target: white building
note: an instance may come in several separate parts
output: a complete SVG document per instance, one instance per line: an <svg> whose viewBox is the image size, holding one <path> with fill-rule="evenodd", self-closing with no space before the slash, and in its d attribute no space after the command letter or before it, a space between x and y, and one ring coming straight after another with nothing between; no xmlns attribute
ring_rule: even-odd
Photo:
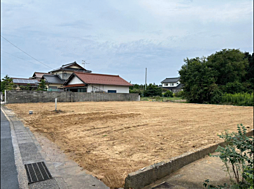
<svg viewBox="0 0 254 189"><path fill-rule="evenodd" d="M162 88L167 89L175 93L176 92L177 92L181 91L183 86L180 82L180 80L179 82L180 77L177 77L173 78L168 78L164 79L161 83L162 83Z"/></svg>
<svg viewBox="0 0 254 189"><path fill-rule="evenodd" d="M118 75L110 75L102 74L86 73L74 72L64 84L64 88L68 91L77 92L82 92L111 93L129 93L129 87L133 85L126 81Z"/></svg>

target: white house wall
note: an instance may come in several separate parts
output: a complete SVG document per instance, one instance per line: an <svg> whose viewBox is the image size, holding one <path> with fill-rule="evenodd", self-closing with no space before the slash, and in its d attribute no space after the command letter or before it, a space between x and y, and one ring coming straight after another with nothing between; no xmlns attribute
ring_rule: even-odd
<svg viewBox="0 0 254 189"><path fill-rule="evenodd" d="M181 83L179 82L177 83L163 83L162 86L165 87L175 87L179 85ZM167 84L169 85L166 85ZM173 84L173 85L172 86L172 84Z"/></svg>
<svg viewBox="0 0 254 189"><path fill-rule="evenodd" d="M116 90L116 93L129 93L129 87L127 86L121 86L105 85L88 85L87 92L91 92L100 91L108 92L108 90Z"/></svg>
<svg viewBox="0 0 254 189"><path fill-rule="evenodd" d="M83 84L83 83L79 78L75 76L68 84L68 85L77 84Z"/></svg>

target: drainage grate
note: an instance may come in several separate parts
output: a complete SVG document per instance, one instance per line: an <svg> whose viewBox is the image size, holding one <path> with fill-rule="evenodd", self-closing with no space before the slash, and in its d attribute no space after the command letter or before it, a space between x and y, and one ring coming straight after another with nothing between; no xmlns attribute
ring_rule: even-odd
<svg viewBox="0 0 254 189"><path fill-rule="evenodd" d="M164 182L159 185L156 185L158 186L151 188L154 189L170 189L175 186L168 184L170 183Z"/></svg>
<svg viewBox="0 0 254 189"><path fill-rule="evenodd" d="M52 177L46 166L44 162L36 162L38 163L26 164L25 163L25 168L27 173L28 179L28 184L35 183L33 182L38 182L46 180L53 178Z"/></svg>

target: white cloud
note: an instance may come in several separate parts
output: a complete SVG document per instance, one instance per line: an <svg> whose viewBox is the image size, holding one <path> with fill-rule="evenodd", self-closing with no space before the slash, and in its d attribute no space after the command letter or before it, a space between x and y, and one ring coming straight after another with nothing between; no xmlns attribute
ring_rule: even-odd
<svg viewBox="0 0 254 189"><path fill-rule="evenodd" d="M145 67L149 67L151 81L157 83L165 77L175 76L183 63L183 59L187 57L206 56L224 48L239 48L243 51L252 51L253 47L253 13L251 0L240 1L195 1L181 0L177 1L157 0L130 0L126 1L110 0L103 1L95 0L82 1L78 0L69 1L65 0L57 1L2 0L2 29L1 34L18 46L41 61L50 65L54 68L75 60L79 62L84 59L89 62L88 68L95 72L119 74L123 73L126 79L135 82L142 82L144 77L139 74ZM17 74L20 70L11 69L6 63L14 65L20 62L26 62L4 53L2 57L2 65L9 75ZM1 48L15 55L20 55L18 50L3 40ZM43 66L36 66L34 71L34 66L27 66L23 74L29 76L31 72L48 70Z"/></svg>

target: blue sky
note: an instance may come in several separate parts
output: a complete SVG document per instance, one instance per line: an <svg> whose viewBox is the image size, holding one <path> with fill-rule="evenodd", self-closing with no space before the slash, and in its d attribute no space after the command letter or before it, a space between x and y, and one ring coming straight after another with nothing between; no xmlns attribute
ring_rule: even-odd
<svg viewBox="0 0 254 189"><path fill-rule="evenodd" d="M35 71L46 72L59 67L64 64L75 61L80 64L84 60L89 63L84 66L94 73L114 74L119 75L132 83L145 83L145 67L148 71L148 83L154 83L158 84L167 77L176 77L183 64L185 58L189 58L206 56L226 48L233 48L253 53L253 0L198 0L113 0L45 0L41 1L31 0L1 0L1 35L27 53L44 64L41 64L20 51L1 37L1 78L7 74L11 77L30 77Z"/></svg>

